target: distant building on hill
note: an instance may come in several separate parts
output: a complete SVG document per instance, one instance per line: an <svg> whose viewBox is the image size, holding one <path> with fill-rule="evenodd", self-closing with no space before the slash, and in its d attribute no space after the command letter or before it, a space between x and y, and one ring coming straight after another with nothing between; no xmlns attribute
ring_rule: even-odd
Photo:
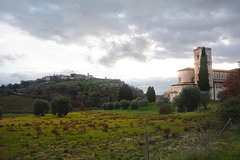
<svg viewBox="0 0 240 160"><path fill-rule="evenodd" d="M77 74L73 73L74 74L70 74L70 79L75 80L86 79L86 75L81 74Z"/></svg>
<svg viewBox="0 0 240 160"><path fill-rule="evenodd" d="M188 67L180 70L178 70L178 84L175 84L171 86L171 90L164 93L164 96L170 99L170 101L173 101L174 97L180 94L181 93L183 88L186 87L193 86L197 86L198 80L199 80L198 73L199 75L200 65L201 55L203 47L199 47L193 50L194 58L194 68L192 68ZM220 91L223 91L224 87L223 84L230 70L214 69L212 69L212 59L211 48L206 48L205 46L205 50L207 57L207 61L209 77L209 81L210 89L209 91L212 99L216 100L217 96Z"/></svg>
<svg viewBox="0 0 240 160"><path fill-rule="evenodd" d="M93 75L91 75L88 73L86 77L86 79L93 79L94 78Z"/></svg>
<svg viewBox="0 0 240 160"><path fill-rule="evenodd" d="M59 76L61 80L66 80L70 79L70 76L65 75L61 75Z"/></svg>
<svg viewBox="0 0 240 160"><path fill-rule="evenodd" d="M51 80L51 76L46 76L41 78L44 80L49 81Z"/></svg>
<svg viewBox="0 0 240 160"><path fill-rule="evenodd" d="M94 79L93 75L89 75L89 74L88 72L87 76L82 74L78 74L72 73L74 74L70 74L70 76L66 75L60 75L48 76L42 77L42 80L49 81L54 77L54 79L61 80L82 80L80 79L85 80Z"/></svg>

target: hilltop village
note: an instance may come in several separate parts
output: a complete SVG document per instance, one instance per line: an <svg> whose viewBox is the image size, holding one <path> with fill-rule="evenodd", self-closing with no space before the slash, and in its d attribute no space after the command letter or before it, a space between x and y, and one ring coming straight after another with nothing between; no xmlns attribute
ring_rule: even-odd
<svg viewBox="0 0 240 160"><path fill-rule="evenodd" d="M71 76L65 75L61 75L47 76L40 78L43 80L49 81L53 78L61 80L85 80L94 79L93 75L91 75L88 73L87 75L81 74L72 73L72 74L69 75Z"/></svg>

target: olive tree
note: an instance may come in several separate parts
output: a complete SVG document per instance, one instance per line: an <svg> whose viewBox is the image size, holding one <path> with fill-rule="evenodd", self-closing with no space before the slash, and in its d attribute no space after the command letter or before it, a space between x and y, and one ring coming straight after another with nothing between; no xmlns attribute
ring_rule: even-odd
<svg viewBox="0 0 240 160"><path fill-rule="evenodd" d="M130 104L130 102L126 100L121 100L120 103L120 107L122 107L124 109L128 109Z"/></svg>
<svg viewBox="0 0 240 160"><path fill-rule="evenodd" d="M72 109L72 107L70 103L70 99L68 97L62 96L57 96L56 98L55 96L51 102L51 104L52 114L56 115L57 113L57 117L62 117L62 115L67 115Z"/></svg>
<svg viewBox="0 0 240 160"><path fill-rule="evenodd" d="M130 108L133 110L139 109L137 108L139 107L138 100L136 99L134 100L132 100L130 104Z"/></svg>
<svg viewBox="0 0 240 160"><path fill-rule="evenodd" d="M33 112L35 116L40 116L38 115L43 116L44 116L44 113L47 113L49 111L50 107L50 105L48 101L40 99L35 99L33 103Z"/></svg>
<svg viewBox="0 0 240 160"><path fill-rule="evenodd" d="M183 88L182 92L176 97L174 98L173 105L178 107L178 112L189 112L193 111L198 108L201 102L201 95L200 90L196 87L185 87L187 88Z"/></svg>

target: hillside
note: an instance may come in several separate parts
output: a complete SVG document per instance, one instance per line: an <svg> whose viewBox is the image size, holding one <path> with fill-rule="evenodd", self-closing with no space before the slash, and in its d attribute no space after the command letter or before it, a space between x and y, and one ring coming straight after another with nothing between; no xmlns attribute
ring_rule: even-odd
<svg viewBox="0 0 240 160"><path fill-rule="evenodd" d="M12 96L4 96L0 97L0 105L5 113L10 113L8 112L15 113L28 113L32 112L32 104L34 100L34 99L26 97L14 95L10 95Z"/></svg>
<svg viewBox="0 0 240 160"><path fill-rule="evenodd" d="M0 100L0 104L2 103L4 111L12 112L16 112L18 107L18 103L22 104L22 101L26 101L24 98L15 100L13 105L5 105L5 102L9 101L9 97L6 97L6 95L17 95L21 96L28 97L26 100L32 99L39 98L51 101L54 96L61 95L67 96L71 99L71 103L74 108L79 108L84 109L88 107L101 107L102 104L106 102L113 101L113 102L118 100L119 93L120 87L125 83L120 80L116 79L101 79L93 78L91 79L81 79L75 80L77 79L71 80L69 79L65 80L59 79L55 79L48 81L44 80L28 81L29 82L23 81L19 84L8 84L10 85L0 87L0 94L4 97ZM139 96L144 96L143 91L135 87L131 86L134 98L137 98ZM28 102L24 111L29 111ZM10 106L16 109L12 110ZM6 106L9 108L5 110Z"/></svg>

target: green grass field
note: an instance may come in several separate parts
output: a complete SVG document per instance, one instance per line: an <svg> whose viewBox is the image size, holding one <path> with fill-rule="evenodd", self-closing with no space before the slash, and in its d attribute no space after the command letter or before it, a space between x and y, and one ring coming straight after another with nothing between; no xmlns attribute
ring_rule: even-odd
<svg viewBox="0 0 240 160"><path fill-rule="evenodd" d="M136 110L123 110L76 112L70 113L66 116L62 118L58 118L54 115L48 114L42 117L36 117L32 115L28 116L12 117L5 117L0 120L0 159L95 159L145 159L145 132L147 131L149 135L149 147L150 159L184 159L237 159L240 155L240 127L233 126L224 133L221 139L216 138L220 130L215 128L211 123L215 113L211 110L187 113L164 115L158 115L158 109L155 104ZM202 125L208 148L206 150L202 144L197 123L199 121Z"/></svg>
<svg viewBox="0 0 240 160"><path fill-rule="evenodd" d="M32 106L34 99L26 97L19 96L15 95L10 95L12 96L6 96L0 97L0 105L2 108L4 113L9 113L7 112L14 113L31 113L32 111Z"/></svg>

